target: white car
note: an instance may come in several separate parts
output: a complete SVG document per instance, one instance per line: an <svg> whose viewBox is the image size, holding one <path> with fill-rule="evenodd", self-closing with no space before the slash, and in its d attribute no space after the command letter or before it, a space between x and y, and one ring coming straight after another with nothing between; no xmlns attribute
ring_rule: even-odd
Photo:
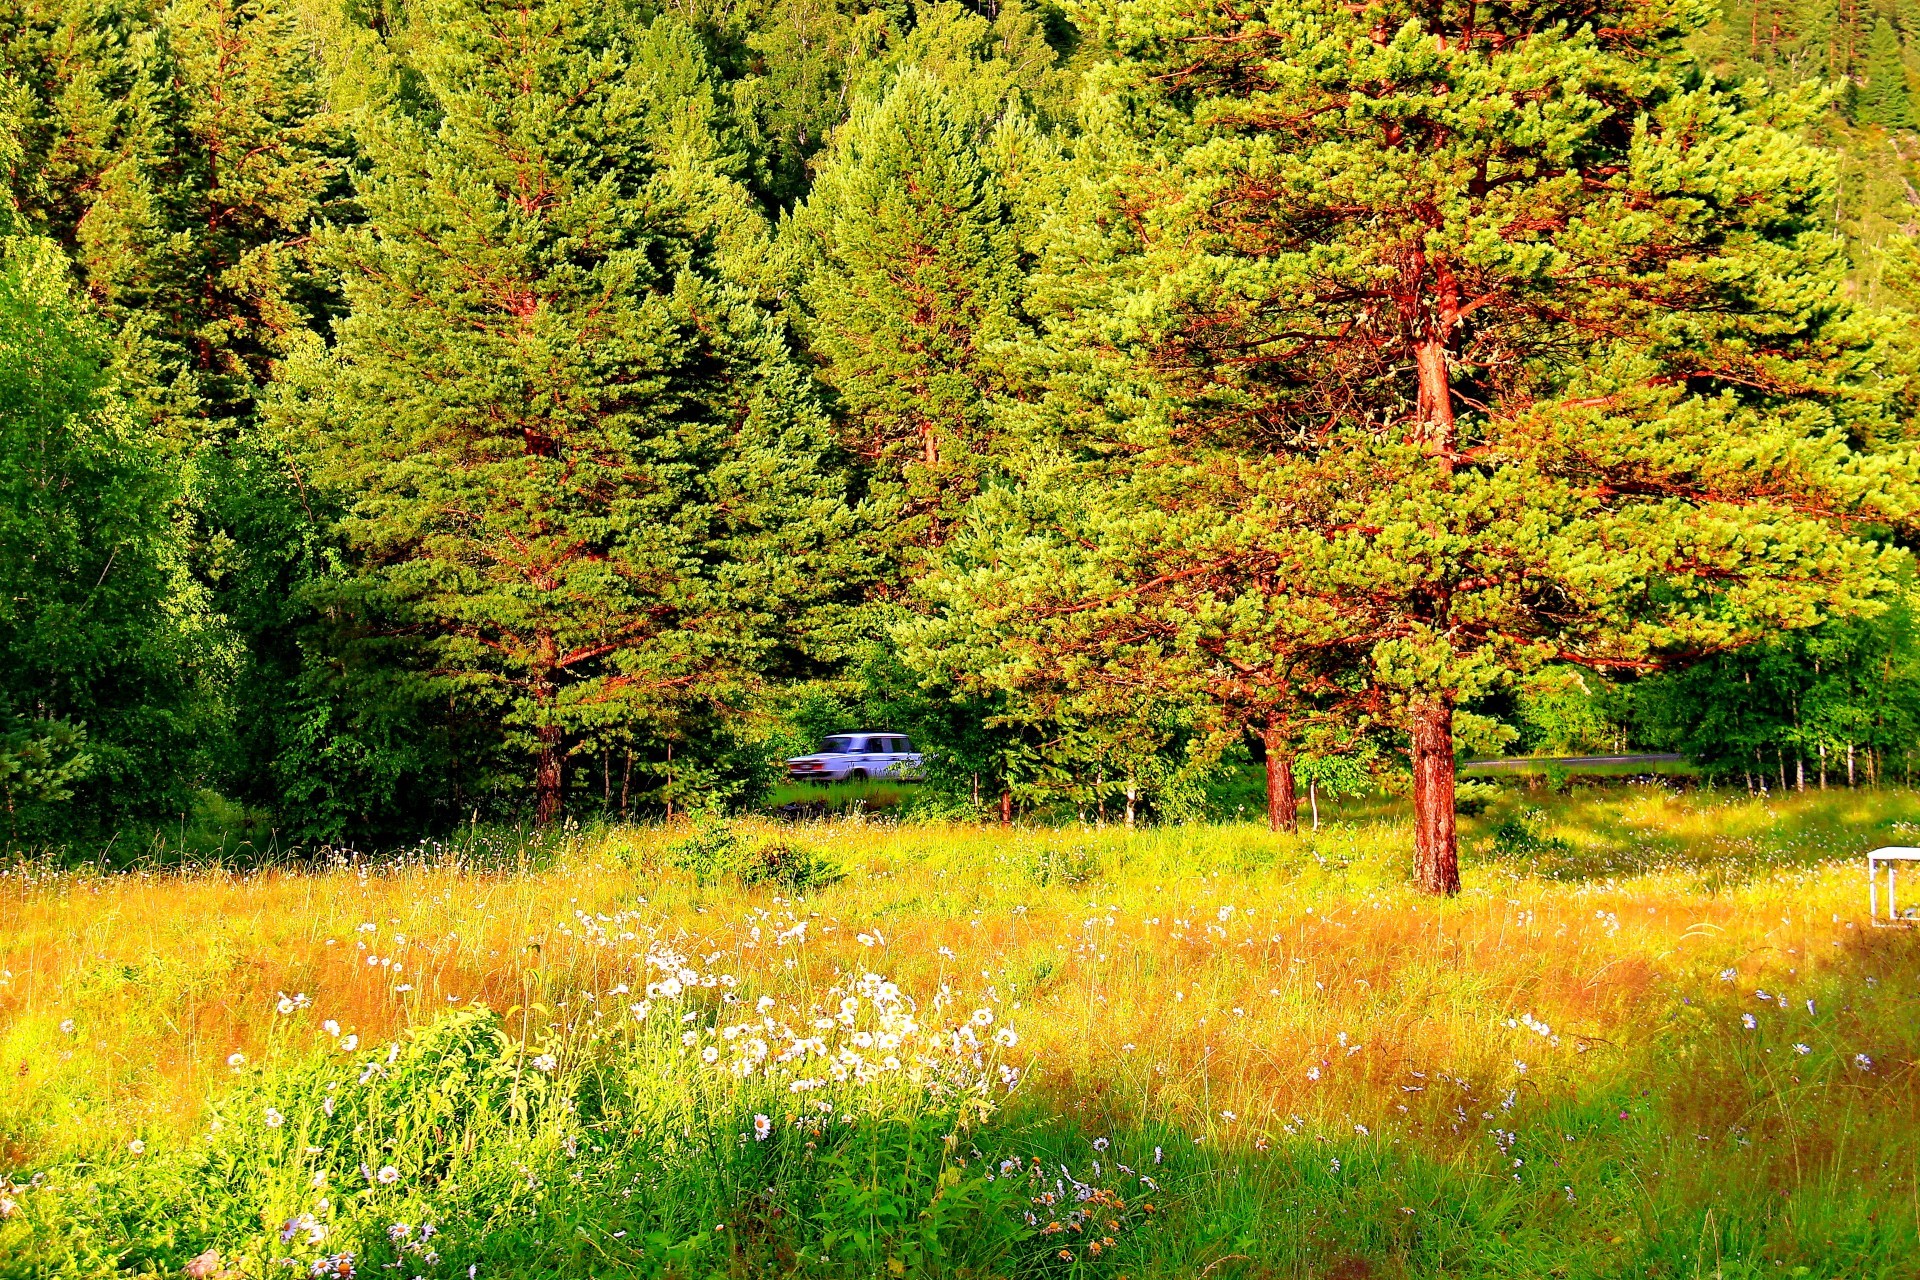
<svg viewBox="0 0 1920 1280"><path fill-rule="evenodd" d="M877 731L832 735L825 739L817 753L787 760L789 775L795 781L820 782L863 781L871 779L913 780L921 777L922 757L905 736Z"/></svg>

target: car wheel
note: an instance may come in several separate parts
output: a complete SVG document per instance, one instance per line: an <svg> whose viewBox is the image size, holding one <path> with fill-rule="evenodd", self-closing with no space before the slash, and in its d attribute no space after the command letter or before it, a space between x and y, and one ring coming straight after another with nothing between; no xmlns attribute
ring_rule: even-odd
<svg viewBox="0 0 1920 1280"><path fill-rule="evenodd" d="M849 781L860 782L866 781L868 777L866 770L857 768L849 771L846 776Z"/></svg>

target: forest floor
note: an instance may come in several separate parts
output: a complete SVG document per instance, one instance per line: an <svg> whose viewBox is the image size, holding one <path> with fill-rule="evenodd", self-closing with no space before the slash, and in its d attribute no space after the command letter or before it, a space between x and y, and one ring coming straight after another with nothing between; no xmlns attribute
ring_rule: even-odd
<svg viewBox="0 0 1920 1280"><path fill-rule="evenodd" d="M99 1275L499 1277L580 1275L1212 1277L1912 1277L1920 1241L1920 931L1869 928L1860 853L1920 828L1920 795L1841 790L1762 800L1641 785L1509 792L1464 827L1466 891L1447 902L1408 889L1409 825L1394 801L1323 805L1321 830L1280 838L1250 824L1127 830L992 828L850 820L593 830L533 844L500 831L334 864L99 872L16 863L0 890L0 1276Z"/></svg>

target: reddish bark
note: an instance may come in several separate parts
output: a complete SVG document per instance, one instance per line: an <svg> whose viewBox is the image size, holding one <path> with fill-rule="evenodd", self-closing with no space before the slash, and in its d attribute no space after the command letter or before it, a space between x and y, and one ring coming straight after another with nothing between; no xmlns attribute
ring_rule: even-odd
<svg viewBox="0 0 1920 1280"><path fill-rule="evenodd" d="M538 750L536 772L536 826L543 827L551 825L561 814L564 789L564 747L562 731L558 725L542 724L537 731Z"/></svg>
<svg viewBox="0 0 1920 1280"><path fill-rule="evenodd" d="M535 822L537 827L546 827L558 819L562 810L564 791L564 734L554 715L557 673L559 669L557 642L552 632L543 630L537 636L538 675L533 682L532 690L537 706L535 795L536 801Z"/></svg>
<svg viewBox="0 0 1920 1280"><path fill-rule="evenodd" d="M1411 709L1413 793L1415 814L1415 883L1424 892L1437 895L1452 895L1460 891L1455 820L1455 768L1451 728L1452 708L1449 701L1436 698L1415 703Z"/></svg>
<svg viewBox="0 0 1920 1280"><path fill-rule="evenodd" d="M1296 787L1293 772L1293 753L1283 733L1281 723L1277 719L1268 721L1263 736L1266 761L1266 782L1267 804L1270 828L1276 832L1296 832L1298 827Z"/></svg>
<svg viewBox="0 0 1920 1280"><path fill-rule="evenodd" d="M1012 797L1010 791L1003 791L1000 800L1000 821L1002 826L1012 826Z"/></svg>

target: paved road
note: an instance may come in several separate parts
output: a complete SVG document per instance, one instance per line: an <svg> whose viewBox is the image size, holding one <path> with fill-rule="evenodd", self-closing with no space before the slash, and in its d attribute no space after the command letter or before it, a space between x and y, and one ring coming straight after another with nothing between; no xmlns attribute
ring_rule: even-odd
<svg viewBox="0 0 1920 1280"><path fill-rule="evenodd" d="M1675 763L1684 761L1685 757L1679 753L1667 754L1648 754L1597 756L1511 758L1465 762L1461 768L1502 769L1514 770L1549 765L1568 767L1599 765L1619 765Z"/></svg>

